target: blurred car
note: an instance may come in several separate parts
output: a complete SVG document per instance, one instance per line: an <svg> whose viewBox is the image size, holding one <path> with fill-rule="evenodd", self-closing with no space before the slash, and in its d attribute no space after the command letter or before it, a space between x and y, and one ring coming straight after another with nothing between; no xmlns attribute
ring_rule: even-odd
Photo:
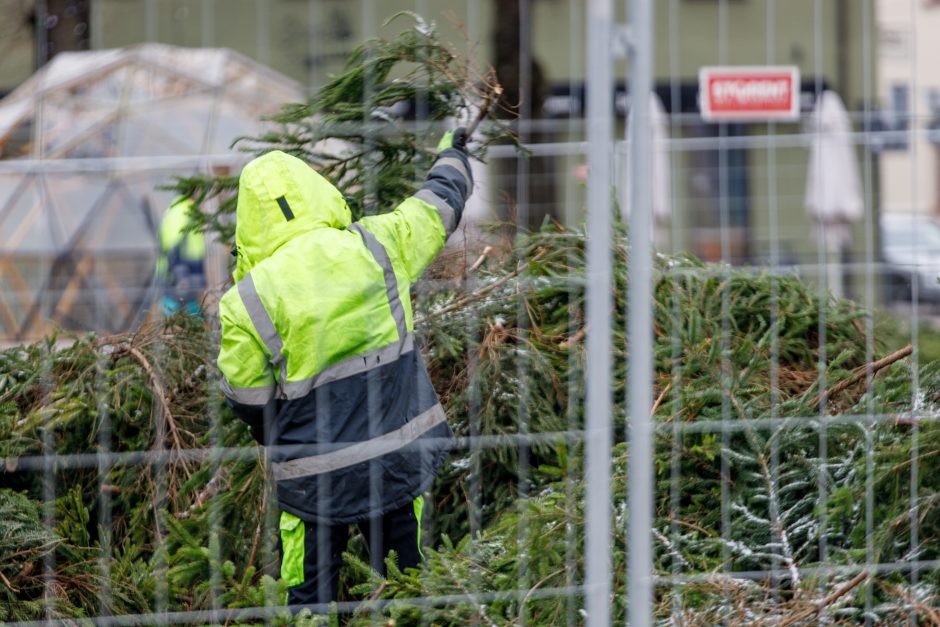
<svg viewBox="0 0 940 627"><path fill-rule="evenodd" d="M940 285L937 280L940 275L940 224L928 215L909 213L886 213L881 216L880 227L882 254L885 265L885 281L886 297L888 301L910 301L912 297L912 287L916 284L919 301L940 303Z"/></svg>

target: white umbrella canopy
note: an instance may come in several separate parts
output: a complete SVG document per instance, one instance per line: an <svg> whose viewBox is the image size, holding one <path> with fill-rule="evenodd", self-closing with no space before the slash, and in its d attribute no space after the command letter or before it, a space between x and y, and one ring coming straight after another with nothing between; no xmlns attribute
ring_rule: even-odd
<svg viewBox="0 0 940 627"><path fill-rule="evenodd" d="M842 285L840 267L842 251L851 244L851 224L861 218L865 212L855 147L851 137L852 125L845 107L839 95L831 91L824 91L818 100L810 122L810 130L814 135L810 149L805 205L809 215L816 223L817 234L825 248L828 256L829 286L835 295L842 296Z"/></svg>
<svg viewBox="0 0 940 627"><path fill-rule="evenodd" d="M672 180L668 145L669 131L668 118L661 100L655 92L650 92L649 97L649 126L648 130L650 134L652 191L651 195L653 219L652 223L654 240L658 249L663 249L668 238L667 226L672 216ZM622 204L624 218L628 217L632 209L630 205L631 173L628 149L628 155L624 162L626 167L625 185L625 198ZM635 131L632 114L627 115L627 138L633 138Z"/></svg>

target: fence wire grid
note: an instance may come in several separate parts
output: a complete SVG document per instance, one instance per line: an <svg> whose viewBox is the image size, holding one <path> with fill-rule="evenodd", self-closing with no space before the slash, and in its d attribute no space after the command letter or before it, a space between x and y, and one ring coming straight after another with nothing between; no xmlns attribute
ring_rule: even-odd
<svg viewBox="0 0 940 627"><path fill-rule="evenodd" d="M940 75L925 55L924 25L940 18L940 8L919 0L682 0L462 2L293 2L306 39L304 75L298 79L278 34L291 18L280 3L240 2L255 49L241 52L296 77L307 93L318 87L340 46L327 32L347 25L361 40L385 31L381 21L399 9L458 23L471 41L484 41L502 15L519 20L516 84L524 95L546 88L538 108L524 97L514 127L523 147L492 146L486 164L476 163L475 205L433 272L413 287L415 329L457 433L456 446L427 499L432 505L421 520L426 562L417 572L371 579L354 565L344 568L339 603L307 608L350 624L647 625L940 624L940 493L932 459L940 450L940 229L931 222L940 210L936 128L940 125ZM0 279L5 350L0 365L3 459L0 482L9 524L0 543L0 613L10 626L69 622L107 625L291 623L280 578L277 506L267 460L276 451L249 444L222 399L215 361L221 341L215 305L227 285L224 258L210 275L204 319L161 326L152 285L140 281L124 254L154 261L156 236L132 250L111 249L113 270L96 275L107 254L70 258L28 245L48 215L69 215L59 187L93 171L102 200L88 209L119 220L121 206L133 206L146 230L158 222L169 193L160 190L144 204L121 180L165 181L171 171L234 175L248 159L204 145L193 155L124 158L0 159ZM801 113L794 121L709 123L699 114L698 69L703 66L799 66ZM145 0L141 41L224 47L230 22L219 1L168 4ZM837 175L848 167L857 173L858 215L826 221L807 214L808 178L844 189ZM105 50L125 16L115 2L90 2L91 47ZM818 122L823 93L838 94L847 108L840 131ZM148 392L118 398L128 363L142 372ZM850 164L810 156L828 140L847 144ZM199 417L180 399L200 388L211 396ZM209 329L190 345L172 343L193 324ZM349 552L369 564L365 546L353 531ZM52 274L63 265L82 280L57 284ZM515 228L487 229L495 219L512 220ZM34 375L28 404L17 394ZM29 507L38 511L38 528L30 528ZM127 505L144 493L146 508Z"/></svg>

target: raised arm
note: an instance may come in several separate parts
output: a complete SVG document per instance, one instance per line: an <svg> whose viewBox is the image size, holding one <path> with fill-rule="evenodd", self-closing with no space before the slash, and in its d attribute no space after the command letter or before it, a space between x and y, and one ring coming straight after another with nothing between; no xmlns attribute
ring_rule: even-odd
<svg viewBox="0 0 940 627"><path fill-rule="evenodd" d="M443 248L446 239L459 225L466 201L472 192L473 182L470 164L465 148L465 132L460 128L445 135L438 147L440 151L421 188L415 195L405 200L391 213L361 218L360 224L373 233L386 248L390 256L397 259L410 281L415 281Z"/></svg>

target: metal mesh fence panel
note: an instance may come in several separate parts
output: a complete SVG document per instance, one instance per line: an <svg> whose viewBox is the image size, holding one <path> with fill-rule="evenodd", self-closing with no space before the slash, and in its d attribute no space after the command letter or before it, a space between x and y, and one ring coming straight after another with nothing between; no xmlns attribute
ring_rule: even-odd
<svg viewBox="0 0 940 627"><path fill-rule="evenodd" d="M931 67L929 26L940 9L916 0L686 0L462 2L238 3L237 11L208 0L168 6L149 0L133 3L144 18L139 41L123 41L107 29L129 18L120 2L92 2L89 27L96 54L116 44L164 41L210 48L247 37L238 55L203 56L204 83L193 68L173 68L172 51L151 47L105 65L126 80L138 61L152 69L123 84L114 118L134 124L105 126L68 97L104 98L117 89L79 63L59 67L75 76L45 75L0 115L0 144L13 158L0 160L0 327L6 347L0 355L0 618L8 624L153 624L288 623L332 614L340 624L499 625L927 624L940 621L940 515L932 458L940 449L936 417L940 400L940 227L936 226L940 76ZM439 24L382 22L400 9L434 17L461 53L479 61L508 57L513 140L487 146L486 162L474 162L474 203L434 265L399 298L455 436L449 456L414 508L422 559L418 569L377 574L393 530L363 518L343 527L337 602L287 608L286 527L272 470L302 447L309 459L364 455L360 474L336 492L369 486L370 512L382 510L385 469L355 441L255 444L222 395L220 300L227 289L232 219L221 195L205 201L221 225L208 246L208 288L197 315L161 315L155 265L172 176L235 176L252 156L225 149L215 132L239 130L239 97L255 118L272 112L246 96L262 84L284 97L315 93L358 43L405 27L424 37ZM386 137L409 131L435 145L442 132L473 119L434 120L434 84L430 80L401 111L375 106L345 128L372 137L373 166L342 192L379 196ZM764 110L709 120L723 94L747 108L767 95L741 74L716 93L699 70L778 73L782 66L802 77L788 85L798 114L776 120ZM370 446L385 446L383 379L371 378L362 397ZM483 43L500 19L519 21L514 50ZM300 418L325 429L344 399L337 392ZM310 538L324 536L325 498L302 523ZM57 2L36 3L37 16L53 29ZM171 108L161 98L198 95L199 106ZM431 437L411 443L418 456L446 442ZM166 121L202 113L175 136ZM284 402L267 410L268 428L285 419ZM407 283L392 269L380 288ZM316 353L319 338L301 338L302 351ZM363 94L383 87L364 74ZM193 154L173 153L191 139Z"/></svg>

